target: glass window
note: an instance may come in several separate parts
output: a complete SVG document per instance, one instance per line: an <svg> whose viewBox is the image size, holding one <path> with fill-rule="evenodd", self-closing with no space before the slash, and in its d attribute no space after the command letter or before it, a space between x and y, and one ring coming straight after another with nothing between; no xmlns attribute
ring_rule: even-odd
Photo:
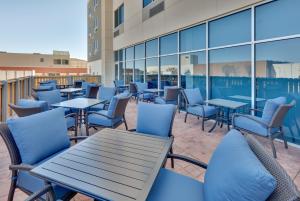
<svg viewBox="0 0 300 201"><path fill-rule="evenodd" d="M185 54L180 55L180 59L181 77L181 86L184 88L199 88L203 97L205 97L206 93L206 54L203 50L203 52L197 52Z"/></svg>
<svg viewBox="0 0 300 201"><path fill-rule="evenodd" d="M256 39L259 40L275 37L279 37L283 36L296 34L300 34L300 23L299 25L300 14L299 10L300 6L300 0L282 0L280 1L275 1L256 7L255 13L256 33Z"/></svg>
<svg viewBox="0 0 300 201"><path fill-rule="evenodd" d="M114 11L114 20L115 28L117 27L124 22L124 4L122 4L119 8Z"/></svg>
<svg viewBox="0 0 300 201"><path fill-rule="evenodd" d="M135 59L134 58L134 47L129 47L131 48L127 48L126 51L126 61L131 60Z"/></svg>
<svg viewBox="0 0 300 201"><path fill-rule="evenodd" d="M135 55L135 59L138 59L145 58L145 45L144 43L142 44L136 45L134 49Z"/></svg>
<svg viewBox="0 0 300 201"><path fill-rule="evenodd" d="M160 38L160 55L162 55L176 53L178 52L178 45L177 38L178 34L176 33L172 34L169 35L165 36L164 36Z"/></svg>
<svg viewBox="0 0 300 201"><path fill-rule="evenodd" d="M295 39L286 40L257 44L256 47L256 95L257 99L256 106L259 108L263 108L265 101L260 99L266 99L275 98L281 96L287 97L288 101L296 100L298 106L300 103L300 86L300 38ZM295 142L300 143L300 128L294 125L298 125L300 121L300 111L299 107L294 107L288 114L284 122L284 132L288 139Z"/></svg>
<svg viewBox="0 0 300 201"><path fill-rule="evenodd" d="M146 59L146 80L148 83L148 87L151 88L158 88L158 74L159 70L158 63L158 58L149 58L151 59Z"/></svg>
<svg viewBox="0 0 300 201"><path fill-rule="evenodd" d="M119 80L123 80L124 82L124 71L125 71L124 67L125 67L123 62L120 62L119 65Z"/></svg>
<svg viewBox="0 0 300 201"><path fill-rule="evenodd" d="M252 46L248 45L243 46L213 50L209 51L209 70L211 85L211 98L217 98L232 99L237 100L239 96L244 96L251 100L251 47ZM243 101L241 98L237 101Z"/></svg>
<svg viewBox="0 0 300 201"><path fill-rule="evenodd" d="M116 63L115 66L115 80L118 80L118 63Z"/></svg>
<svg viewBox="0 0 300 201"><path fill-rule="evenodd" d="M158 56L158 39L156 39L146 42L146 57L149 57Z"/></svg>
<svg viewBox="0 0 300 201"><path fill-rule="evenodd" d="M215 20L209 23L209 47L214 47L235 44L240 43L247 42L251 41L251 10L247 10L242 12L241 12L224 17L220 19Z"/></svg>
<svg viewBox="0 0 300 201"><path fill-rule="evenodd" d="M118 51L114 51L114 61L119 61L119 52Z"/></svg>
<svg viewBox="0 0 300 201"><path fill-rule="evenodd" d="M124 61L125 59L125 51L126 50L122 49L120 50L119 51L119 61Z"/></svg>
<svg viewBox="0 0 300 201"><path fill-rule="evenodd" d="M138 82L144 82L145 65L145 60L143 59L141 60L135 60L135 81Z"/></svg>
<svg viewBox="0 0 300 201"><path fill-rule="evenodd" d="M200 25L181 31L180 34L180 51L183 52L196 50L205 49L206 47L206 30L205 25Z"/></svg>
<svg viewBox="0 0 300 201"><path fill-rule="evenodd" d="M143 7L145 7L150 4L153 0L143 0Z"/></svg>
<svg viewBox="0 0 300 201"><path fill-rule="evenodd" d="M169 56L161 57L161 69L160 67L161 75L161 86L162 90L165 86L177 86L178 82L178 55L171 55L173 56Z"/></svg>
<svg viewBox="0 0 300 201"><path fill-rule="evenodd" d="M133 61L128 61L126 62L125 75L125 84L130 84L128 83L133 82Z"/></svg>

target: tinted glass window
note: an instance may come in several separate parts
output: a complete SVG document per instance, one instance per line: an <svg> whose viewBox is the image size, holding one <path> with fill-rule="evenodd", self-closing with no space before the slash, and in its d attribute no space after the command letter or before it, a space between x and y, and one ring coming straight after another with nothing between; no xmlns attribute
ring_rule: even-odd
<svg viewBox="0 0 300 201"><path fill-rule="evenodd" d="M162 90L165 86L177 86L178 82L178 55L171 55L173 56L169 56L161 57L161 86Z"/></svg>
<svg viewBox="0 0 300 201"><path fill-rule="evenodd" d="M149 58L151 59L146 59L146 80L148 83L148 87L151 88L158 88L158 74L159 70L158 63L158 58Z"/></svg>
<svg viewBox="0 0 300 201"><path fill-rule="evenodd" d="M135 59L140 59L145 57L145 44L143 43L144 44L136 45L135 48Z"/></svg>
<svg viewBox="0 0 300 201"><path fill-rule="evenodd" d="M124 82L124 71L125 73L124 69L125 71L124 67L125 67L123 62L120 62L119 65L119 80L123 80Z"/></svg>
<svg viewBox="0 0 300 201"><path fill-rule="evenodd" d="M125 59L125 50L121 49L120 51L119 49L119 61L124 61Z"/></svg>
<svg viewBox="0 0 300 201"><path fill-rule="evenodd" d="M143 0L143 7L145 7L150 4L153 0Z"/></svg>
<svg viewBox="0 0 300 201"><path fill-rule="evenodd" d="M156 39L146 42L146 57L149 57L158 56L158 41L159 40Z"/></svg>
<svg viewBox="0 0 300 201"><path fill-rule="evenodd" d="M126 61L125 76L125 84L130 84L128 83L133 82L133 61L128 61L127 63Z"/></svg>
<svg viewBox="0 0 300 201"><path fill-rule="evenodd" d="M251 41L251 10L247 10L242 12L241 12L228 16L222 18L211 22L209 24L209 47L214 47L227 45L240 43L247 42Z"/></svg>
<svg viewBox="0 0 300 201"><path fill-rule="evenodd" d="M170 54L178 52L178 45L177 38L178 34L176 33L174 33L160 38L160 53L161 55Z"/></svg>
<svg viewBox="0 0 300 201"><path fill-rule="evenodd" d="M256 39L258 40L270 38L275 37L279 37L287 35L300 34L300 21L299 23L300 15L299 9L300 7L300 0L278 0L280 1L275 1L256 7L255 24L256 22Z"/></svg>
<svg viewBox="0 0 300 201"><path fill-rule="evenodd" d="M126 51L126 60L133 60L134 58L134 47L129 47L131 48L127 48Z"/></svg>
<svg viewBox="0 0 300 201"><path fill-rule="evenodd" d="M205 49L206 47L206 30L205 25L200 25L195 27L194 27L184 30L180 32L180 51L182 52L196 50Z"/></svg>
<svg viewBox="0 0 300 201"><path fill-rule="evenodd" d="M141 60L135 60L135 81L140 82L144 82L145 65L145 60L143 59Z"/></svg>

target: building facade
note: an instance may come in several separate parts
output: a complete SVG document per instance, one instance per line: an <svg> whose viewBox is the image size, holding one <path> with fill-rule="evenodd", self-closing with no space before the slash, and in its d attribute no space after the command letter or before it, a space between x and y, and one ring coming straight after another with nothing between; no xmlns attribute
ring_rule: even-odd
<svg viewBox="0 0 300 201"><path fill-rule="evenodd" d="M248 102L251 107L262 108L266 99L284 96L290 100L295 99L299 105L300 83L300 20L300 12L298 12L300 1L296 0L234 0L230 1L220 0L114 0L112 7L113 22L112 27L114 65L106 65L102 68L114 73L103 74L104 77L110 77L109 80L118 79L128 83L134 81L147 82L149 87L162 88L172 85L187 88L199 87L204 98L216 98L221 97L235 100ZM300 109L296 107L289 113L285 123L285 131L292 142L300 143Z"/></svg>
<svg viewBox="0 0 300 201"><path fill-rule="evenodd" d="M34 54L0 52L0 80L13 79L19 77L27 76L32 75L72 75L87 74L87 61L82 60L74 58L70 58L69 52L63 51L53 51L53 54L48 54L32 53Z"/></svg>

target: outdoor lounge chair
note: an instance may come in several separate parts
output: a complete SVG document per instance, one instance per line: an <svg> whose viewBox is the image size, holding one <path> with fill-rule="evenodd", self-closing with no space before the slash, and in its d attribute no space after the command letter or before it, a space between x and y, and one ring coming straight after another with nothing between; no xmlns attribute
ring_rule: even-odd
<svg viewBox="0 0 300 201"><path fill-rule="evenodd" d="M137 87L137 101L141 100L142 101L148 102L153 101L154 98L154 94L152 93L148 93L143 91L147 89L148 89L148 83L136 82L135 83Z"/></svg>
<svg viewBox="0 0 300 201"><path fill-rule="evenodd" d="M165 87L164 92L164 96L162 97L156 97L154 101L154 103L159 104L170 104L177 105L178 103L178 95L180 94L180 90L182 90L178 87Z"/></svg>
<svg viewBox="0 0 300 201"><path fill-rule="evenodd" d="M87 88L86 94L86 98L89 98L96 99L98 94L99 88L99 86L97 85L88 85Z"/></svg>
<svg viewBox="0 0 300 201"><path fill-rule="evenodd" d="M200 91L199 88L195 88L193 89L186 89L182 90L182 92L185 102L185 107L186 113L184 122L186 122L188 114L191 114L195 116L203 118L202 119L202 131L204 131L204 122L211 119L216 119L218 111L218 108L217 108L213 106L209 106L205 104Z"/></svg>
<svg viewBox="0 0 300 201"><path fill-rule="evenodd" d="M277 158L275 146L273 140L279 135L283 138L285 147L287 150L288 146L287 141L285 138L283 130L283 124L284 118L290 109L297 103L293 100L290 104L286 104L286 97L279 97L274 99L270 99L266 101L262 114L262 117L260 117L244 114L234 114L232 121L232 124L234 128L243 132L253 134L270 139L269 140L271 145L274 158Z"/></svg>
<svg viewBox="0 0 300 201"><path fill-rule="evenodd" d="M86 131L87 135L89 135L89 128L92 127L106 127L115 128L124 123L125 125L126 130L128 130L127 121L126 123L125 115L125 111L129 100L131 95L126 93L122 93L113 97L108 107L108 110L91 111L87 112L87 115L88 121L85 121Z"/></svg>
<svg viewBox="0 0 300 201"><path fill-rule="evenodd" d="M138 91L136 83L132 82L129 84L129 92L135 100L136 98L137 100L138 95Z"/></svg>
<svg viewBox="0 0 300 201"><path fill-rule="evenodd" d="M144 103L140 103L138 104L137 113L137 118L136 129L132 129L129 131L134 131L138 133L141 133L153 135L165 137L171 137L172 135L172 131L173 123L176 111L176 107L173 105L168 104L164 105L150 104ZM174 168L174 161L175 160L171 159L171 167ZM169 153L173 153L173 149L171 148Z"/></svg>
<svg viewBox="0 0 300 201"><path fill-rule="evenodd" d="M117 92L115 87L106 87L102 86L99 88L98 95L99 100L104 101L106 102L102 103L101 103L94 106L89 109L90 111L94 111L105 110L109 104L111 100L116 94Z"/></svg>
<svg viewBox="0 0 300 201"><path fill-rule="evenodd" d="M14 198L14 193L17 188L29 195L36 193L35 196L43 193L52 187L54 190L52 195L53 199L70 200L76 193L59 186L50 184L45 186L45 182L39 178L38 178L28 173L34 167L42 162L50 159L59 153L70 147L70 140L74 140L83 139L83 137L69 138L67 132L66 121L64 117L64 110L60 108L48 111L21 118L7 120L7 123L0 123L0 134L4 141L8 149L10 155L11 163L9 167L11 171L11 183L7 201L12 201ZM38 196L39 200L45 200L45 196Z"/></svg>
<svg viewBox="0 0 300 201"><path fill-rule="evenodd" d="M127 91L127 87L125 85L125 81L123 80L115 80L113 81L115 88L116 86L117 92L118 93L123 93L126 89Z"/></svg>

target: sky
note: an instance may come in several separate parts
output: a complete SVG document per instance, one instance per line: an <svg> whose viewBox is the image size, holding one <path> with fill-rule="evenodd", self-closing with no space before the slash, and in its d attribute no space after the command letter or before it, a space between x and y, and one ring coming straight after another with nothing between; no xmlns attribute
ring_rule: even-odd
<svg viewBox="0 0 300 201"><path fill-rule="evenodd" d="M19 53L41 53L52 54L53 50L65 51L69 51L72 58L87 59L87 0L0 0L0 51L3 51Z"/></svg>

